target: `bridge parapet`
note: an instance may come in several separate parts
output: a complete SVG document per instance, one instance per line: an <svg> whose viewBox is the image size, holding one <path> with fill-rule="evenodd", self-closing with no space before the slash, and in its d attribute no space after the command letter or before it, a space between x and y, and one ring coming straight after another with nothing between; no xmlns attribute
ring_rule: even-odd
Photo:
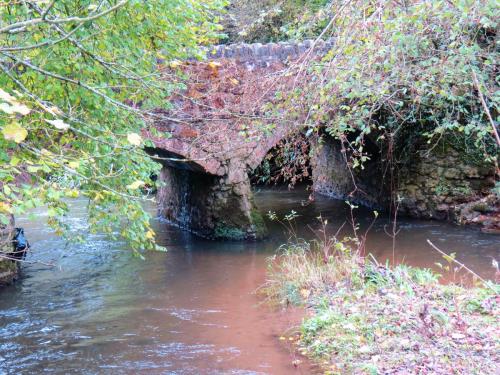
<svg viewBox="0 0 500 375"><path fill-rule="evenodd" d="M334 38L330 38L325 40L305 40L301 42L292 41L288 42L270 43L265 44L257 43L249 44L245 43L225 45L218 45L211 47L207 50L207 60L228 59L233 59L242 62L261 62L266 63L279 61L283 62L297 59L313 47L312 52L315 56L320 56L325 54L334 46Z"/></svg>

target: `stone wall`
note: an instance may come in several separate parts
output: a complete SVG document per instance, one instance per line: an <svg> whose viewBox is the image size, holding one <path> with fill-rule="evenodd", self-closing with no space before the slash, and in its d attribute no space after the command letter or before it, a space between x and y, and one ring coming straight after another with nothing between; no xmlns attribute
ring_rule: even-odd
<svg viewBox="0 0 500 375"><path fill-rule="evenodd" d="M495 168L493 164L467 161L462 154L450 148L445 151L417 152L407 168L401 171L394 196L399 197L399 210L402 215L423 219L449 220L461 224L478 224L485 233L500 233L500 199L498 194L492 193L492 189L495 185ZM314 191L320 194L378 209L388 209L391 195L388 185L388 181L384 181L384 167L375 151L370 156L370 160L365 162L364 169L348 168L340 142L324 135L320 144L314 146L314 154L311 161Z"/></svg>
<svg viewBox="0 0 500 375"><path fill-rule="evenodd" d="M163 186L159 188L157 195L160 216L179 226L205 238L241 240L248 239L262 239L266 234L266 228L263 219L254 202L249 179L244 169L238 168L233 168L229 175L219 176L164 166L160 174L160 180ZM239 179L233 174L241 174L241 178Z"/></svg>
<svg viewBox="0 0 500 375"><path fill-rule="evenodd" d="M350 158L348 154L344 155L341 142L325 134L321 139L321 142L313 147L314 153L311 159L313 190L317 193L337 199L348 200L356 204L361 204L368 207L381 209L384 205L384 201L389 194L384 188L381 166L376 155L372 155L371 159L365 163L364 168L355 168L349 167L347 163Z"/></svg>
<svg viewBox="0 0 500 375"><path fill-rule="evenodd" d="M296 60L305 53L310 50L314 56L325 55L333 46L335 39L331 38L326 40L306 40L302 42L285 42L261 44L262 43L221 45L214 46L207 50L207 59L210 60L223 59L221 58L232 59L241 62L249 62L260 63L257 65L265 67L273 62L279 61L282 62Z"/></svg>
<svg viewBox="0 0 500 375"><path fill-rule="evenodd" d="M460 222L471 221L482 214L487 214L494 217L498 212L498 199L486 198L491 194L491 190L495 185L495 169L493 165L484 163L479 164L466 161L457 151L450 149L442 153L433 153L429 155L423 152L416 155L409 168L402 173L397 194L401 198L400 211L407 215L418 218L445 220ZM471 219L463 216L473 215ZM475 212L474 205L477 205L477 212ZM484 222L485 225L493 224ZM465 210L471 211L466 214Z"/></svg>

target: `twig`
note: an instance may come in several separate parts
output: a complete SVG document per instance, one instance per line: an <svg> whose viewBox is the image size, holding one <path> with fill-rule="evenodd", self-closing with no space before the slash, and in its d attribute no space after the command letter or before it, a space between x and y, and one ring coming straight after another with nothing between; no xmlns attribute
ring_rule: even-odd
<svg viewBox="0 0 500 375"><path fill-rule="evenodd" d="M496 125L494 121L488 108L480 87L476 74L473 70L472 75L474 83L476 86L481 103L490 123L498 146L500 147L500 137L498 132L496 128Z"/></svg>
<svg viewBox="0 0 500 375"><path fill-rule="evenodd" d="M8 25L0 29L0 33L4 33L36 25L41 23L56 24L62 24L74 22L78 23L91 21L106 15L123 6L129 1L127 0L123 0L113 6L102 12L86 17L69 17L61 19L46 19L44 15L44 17L36 18L24 21L17 22Z"/></svg>
<svg viewBox="0 0 500 375"><path fill-rule="evenodd" d="M40 261L31 261L20 259L13 257L9 257L9 256L4 254L0 254L0 259L10 260L15 262L19 262L31 264L40 264L52 267L55 267L55 264L51 263L48 263Z"/></svg>
<svg viewBox="0 0 500 375"><path fill-rule="evenodd" d="M466 270L470 273L475 277L483 282L484 285L496 292L496 290L490 286L488 282L483 278L481 277L476 273L462 263L458 261L441 250L436 246L428 239L427 240L428 244L430 245L437 251L444 256L446 256L446 259L450 259L455 263L459 265L462 268Z"/></svg>

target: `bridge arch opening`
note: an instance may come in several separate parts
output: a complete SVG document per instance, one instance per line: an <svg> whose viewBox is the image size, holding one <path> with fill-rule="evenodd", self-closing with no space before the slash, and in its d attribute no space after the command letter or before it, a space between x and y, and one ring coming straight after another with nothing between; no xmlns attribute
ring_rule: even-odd
<svg viewBox="0 0 500 375"><path fill-rule="evenodd" d="M358 167L354 161L356 154L349 146L349 142L353 141L360 136L360 132L354 132L346 139L342 141L323 131L309 137L303 133L295 134L282 139L266 153L259 165L249 173L252 185L288 185L289 189L297 185L305 185L315 193L369 207L379 209L385 208L388 195L387 184L384 177L387 171L383 162L381 149L376 142L366 137L363 141L363 155L366 160Z"/></svg>
<svg viewBox="0 0 500 375"><path fill-rule="evenodd" d="M311 162L312 170L313 190L317 193L337 199L347 200L353 203L377 209L385 209L387 202L388 182L386 178L387 171L379 145L367 136L363 140L362 156L348 144L359 136L360 132L354 132L345 140L338 139L324 132L318 139L315 145ZM364 161L358 165L354 160L364 156Z"/></svg>
<svg viewBox="0 0 500 375"><path fill-rule="evenodd" d="M296 185L312 184L311 149L311 140L300 132L300 134L284 138L280 140L267 152L258 166L249 172L249 178L253 186L278 185L288 185L290 188Z"/></svg>

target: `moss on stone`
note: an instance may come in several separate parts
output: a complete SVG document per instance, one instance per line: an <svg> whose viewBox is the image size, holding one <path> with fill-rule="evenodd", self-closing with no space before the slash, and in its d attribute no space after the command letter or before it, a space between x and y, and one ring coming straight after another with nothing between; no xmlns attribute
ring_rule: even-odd
<svg viewBox="0 0 500 375"><path fill-rule="evenodd" d="M0 258L0 286L6 285L10 284L17 279L18 275L18 263L7 259ZM8 226L0 226L0 255L6 255L12 252L12 240L14 224L14 219L12 215L10 223Z"/></svg>
<svg viewBox="0 0 500 375"><path fill-rule="evenodd" d="M235 227L229 225L225 223L220 222L216 224L214 232L214 237L218 239L241 240L246 238L246 233L240 228Z"/></svg>
<svg viewBox="0 0 500 375"><path fill-rule="evenodd" d="M214 238L219 239L239 240L250 239L263 239L267 234L267 228L261 213L257 209L253 209L250 213L250 222L246 221L247 222L232 222L230 223L223 221L218 222L215 226L214 232Z"/></svg>
<svg viewBox="0 0 500 375"><path fill-rule="evenodd" d="M10 260L0 259L0 286L5 285L11 284L17 277L18 273L18 267L17 262L14 262Z"/></svg>
<svg viewBox="0 0 500 375"><path fill-rule="evenodd" d="M0 285L6 285L10 284L17 279L19 268L19 263L8 259L0 258ZM12 252L12 238L14 231L15 222L14 221L14 216L11 216L9 225L0 225L0 254L5 256Z"/></svg>
<svg viewBox="0 0 500 375"><path fill-rule="evenodd" d="M255 209L253 209L250 214L256 238L259 239L264 238L267 234L267 227L264 220L262 215L259 210Z"/></svg>

